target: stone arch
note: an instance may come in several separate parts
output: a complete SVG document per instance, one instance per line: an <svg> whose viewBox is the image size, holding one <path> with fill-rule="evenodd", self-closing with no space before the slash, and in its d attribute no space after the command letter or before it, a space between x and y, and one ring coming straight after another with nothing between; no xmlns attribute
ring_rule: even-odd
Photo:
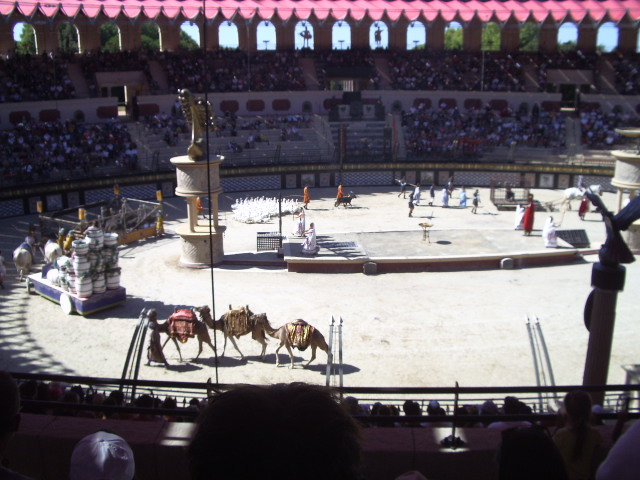
<svg viewBox="0 0 640 480"><path fill-rule="evenodd" d="M256 50L271 50L275 51L277 48L276 33L276 29L274 25L271 21L267 20L261 20L258 25L256 31Z"/></svg>
<svg viewBox="0 0 640 480"><path fill-rule="evenodd" d="M501 29L499 24L495 21L491 21L483 24L481 40L481 50L486 51L499 51L501 46L500 44L501 34Z"/></svg>
<svg viewBox="0 0 640 480"><path fill-rule="evenodd" d="M100 26L99 30L100 40L100 50L105 51L114 52L122 50L122 40L121 31L118 25L113 22L106 22Z"/></svg>
<svg viewBox="0 0 640 480"><path fill-rule="evenodd" d="M388 49L389 45L389 29L385 22L381 21L374 21L371 25L369 29L369 45L372 50L379 49Z"/></svg>
<svg viewBox="0 0 640 480"><path fill-rule="evenodd" d="M460 22L455 21L451 21L445 26L444 33L444 50L462 49L464 40L464 31L462 26Z"/></svg>
<svg viewBox="0 0 640 480"><path fill-rule="evenodd" d="M539 47L539 39L540 29L538 24L534 22L528 21L523 23L519 31L519 50L524 51L538 51Z"/></svg>
<svg viewBox="0 0 640 480"><path fill-rule="evenodd" d="M26 22L17 22L11 29L10 37L7 42L6 48L2 51L11 52L15 49L20 51L17 53L30 53L35 54L39 53L37 37L35 28L30 24ZM29 36L29 34L33 35L33 44L29 43L24 45L20 44L18 48L18 42L25 36ZM24 30L30 28L30 32Z"/></svg>
<svg viewBox="0 0 640 480"><path fill-rule="evenodd" d="M185 20L180 26L180 34L179 43L181 47L184 45L189 49L192 49L194 42L196 47L201 47L201 36L202 34L200 26L196 23L189 20ZM193 43L188 39L194 40Z"/></svg>
<svg viewBox="0 0 640 480"><path fill-rule="evenodd" d="M219 48L235 49L239 48L239 37L238 28L236 24L229 20L227 20L222 22L218 28L219 44Z"/></svg>
<svg viewBox="0 0 640 480"><path fill-rule="evenodd" d="M407 26L406 37L406 49L411 50L421 48L426 48L427 42L427 28L423 22L417 20L412 22Z"/></svg>
<svg viewBox="0 0 640 480"><path fill-rule="evenodd" d="M617 48L619 41L619 27L613 22L609 21L600 25L597 32L596 49L607 52L611 52Z"/></svg>
<svg viewBox="0 0 640 480"><path fill-rule="evenodd" d="M295 40L294 42L296 50L307 48L314 51L314 27L309 21L305 20L301 20L296 23L294 30Z"/></svg>
<svg viewBox="0 0 640 480"><path fill-rule="evenodd" d="M79 33L77 27L73 24L69 22L60 22L57 27L58 41L58 48L61 53L80 53L80 48Z"/></svg>
<svg viewBox="0 0 640 480"><path fill-rule="evenodd" d="M332 50L345 50L351 48L352 40L352 33L350 24L345 20L337 20L332 26L332 31L331 35L332 41Z"/></svg>
<svg viewBox="0 0 640 480"><path fill-rule="evenodd" d="M558 50L565 51L574 50L577 48L578 40L578 29L577 25L573 22L564 22L558 29Z"/></svg>
<svg viewBox="0 0 640 480"><path fill-rule="evenodd" d="M150 21L141 23L140 36L140 40L142 48L147 50L162 51L163 47L162 36L162 30L156 22Z"/></svg>

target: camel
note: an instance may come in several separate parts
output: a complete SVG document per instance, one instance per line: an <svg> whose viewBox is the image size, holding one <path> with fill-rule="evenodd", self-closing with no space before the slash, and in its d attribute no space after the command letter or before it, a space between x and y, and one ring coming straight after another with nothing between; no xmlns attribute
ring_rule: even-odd
<svg viewBox="0 0 640 480"><path fill-rule="evenodd" d="M311 346L312 355L310 360L302 367L305 368L316 358L316 349L319 348L329 355L329 349L324 337L321 332L301 319L292 322L286 323L278 329L264 329L272 337L280 340L280 344L276 350L276 365L280 366L278 352L284 345L290 355L291 363L290 368L294 368L294 359L292 347L297 348L301 351L305 351L307 347Z"/></svg>
<svg viewBox="0 0 640 480"><path fill-rule="evenodd" d="M222 331L224 335L224 344L221 356L224 356L228 338L236 350L240 355L242 360L245 358L243 354L236 343L235 338L251 333L253 339L262 344L262 350L260 356L264 361L267 343L265 331L274 331L269 322L265 313L255 314L246 306L234 310L229 304L229 311L222 315L218 321L213 320L208 306L200 307L194 309L202 318L204 322L212 328Z"/></svg>
<svg viewBox="0 0 640 480"><path fill-rule="evenodd" d="M207 327L214 328L213 324L208 325L207 323L195 319L193 331L199 342L199 348L198 353L194 359L195 361L203 351L203 343L208 344L214 352L216 352L215 348L211 342L211 339ZM177 336L170 331L170 321L168 320L162 323L158 322L159 329L158 331L167 335L168 337L162 345L163 350L166 344L169 340L173 340L179 354L180 361L183 361L180 348L178 343ZM148 315L151 317L157 318L157 314L155 310L151 310Z"/></svg>
<svg viewBox="0 0 640 480"><path fill-rule="evenodd" d="M13 253L13 260L19 275L19 280L22 281L24 277L29 275L34 259L34 254L35 242L30 239L30 237L27 237L26 241L16 248Z"/></svg>
<svg viewBox="0 0 640 480"><path fill-rule="evenodd" d="M49 239L45 245L44 250L44 256L46 264L55 265L55 260L63 255L62 247L61 249L60 245L56 241Z"/></svg>

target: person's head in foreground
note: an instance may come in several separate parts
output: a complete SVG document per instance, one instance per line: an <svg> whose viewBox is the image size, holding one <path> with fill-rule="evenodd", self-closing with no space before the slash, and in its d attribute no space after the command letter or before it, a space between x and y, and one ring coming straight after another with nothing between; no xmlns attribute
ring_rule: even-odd
<svg viewBox="0 0 640 480"><path fill-rule="evenodd" d="M103 431L99 431L81 439L75 447L71 457L69 480L133 480L135 473L135 464L132 450L125 440L117 435Z"/></svg>
<svg viewBox="0 0 640 480"><path fill-rule="evenodd" d="M359 476L361 453L359 426L338 402L331 390L323 387L301 383L266 386L240 386L216 396L202 413L197 430L188 451L188 458L192 480L300 480L356 480Z"/></svg>

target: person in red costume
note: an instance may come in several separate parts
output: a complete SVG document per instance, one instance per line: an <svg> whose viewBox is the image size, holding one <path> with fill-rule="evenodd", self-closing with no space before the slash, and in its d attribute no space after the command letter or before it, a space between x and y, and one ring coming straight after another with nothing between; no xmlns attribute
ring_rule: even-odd
<svg viewBox="0 0 640 480"><path fill-rule="evenodd" d="M584 220L586 214L589 210L589 202L588 197L584 196L580 204L578 211L579 219Z"/></svg>
<svg viewBox="0 0 640 480"><path fill-rule="evenodd" d="M533 195L530 194L528 197L528 201L529 203L525 211L523 218L523 225L524 235L529 236L533 230L534 218L535 206L533 200Z"/></svg>

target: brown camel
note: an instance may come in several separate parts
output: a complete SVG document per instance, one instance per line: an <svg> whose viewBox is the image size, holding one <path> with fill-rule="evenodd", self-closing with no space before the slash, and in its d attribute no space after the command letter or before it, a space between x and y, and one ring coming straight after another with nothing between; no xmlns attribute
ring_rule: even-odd
<svg viewBox="0 0 640 480"><path fill-rule="evenodd" d="M199 348L198 353L194 359L195 361L203 351L203 343L208 344L215 353L215 348L211 342L211 339L208 331L207 324L196 319L193 323L193 335L197 337L199 344ZM170 331L170 321L168 320L162 323L158 322L158 331L167 335L168 337L162 345L162 349L170 339L172 340L178 350L180 361L183 361L178 341L179 336L181 342L184 343L192 336L182 336L178 335L174 332ZM153 309L149 314L151 320L151 317L157 318L157 313ZM213 324L209 326L213 329Z"/></svg>
<svg viewBox="0 0 640 480"><path fill-rule="evenodd" d="M316 349L319 348L329 355L329 349L324 337L320 331L303 320L299 319L285 324L278 329L264 329L268 334L273 337L280 340L280 344L276 350L276 365L280 366L278 352L284 345L290 355L291 363L291 368L294 368L294 359L292 347L297 348L301 351L305 351L310 345L312 353L311 359L302 367L305 368L316 358Z"/></svg>
<svg viewBox="0 0 640 480"><path fill-rule="evenodd" d="M241 356L241 360L245 358L237 345L235 339L247 334L251 333L252 338L262 345L261 357L264 361L267 343L265 331L274 331L269 322L265 313L257 314L253 314L247 305L238 309L233 309L229 304L229 311L222 315L219 320L214 321L211 316L210 310L208 306L200 307L193 309L200 315L204 322L212 328L222 331L224 335L224 344L221 356L224 356L228 338L234 347Z"/></svg>

